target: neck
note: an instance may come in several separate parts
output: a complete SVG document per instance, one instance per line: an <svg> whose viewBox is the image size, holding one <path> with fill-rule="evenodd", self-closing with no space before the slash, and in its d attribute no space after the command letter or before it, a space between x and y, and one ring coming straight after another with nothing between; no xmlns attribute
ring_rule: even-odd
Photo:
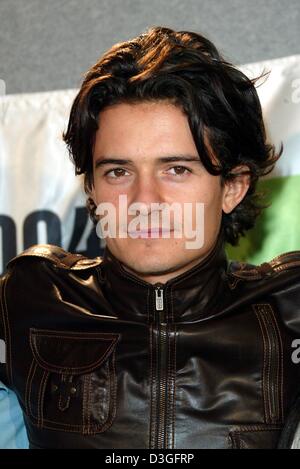
<svg viewBox="0 0 300 469"><path fill-rule="evenodd" d="M186 264L178 268L179 267L172 268L167 271L163 272L153 273L141 273L137 271L122 263L122 267L128 272L134 275L144 281L149 283L153 285L158 283L163 284L172 279L188 271L197 265L201 263L207 258L214 248L216 244L216 240L215 242L208 252L205 253L205 255L201 256Z"/></svg>
<svg viewBox="0 0 300 469"><path fill-rule="evenodd" d="M226 302L226 297L228 293L228 287L226 279L226 274L228 266L228 260L225 252L223 236L219 236L210 252L201 259L197 259L196 265L184 269L180 275L178 271L169 274L169 280L165 277L152 275L152 280L159 284L161 280L165 281L162 294L164 299L165 311L169 320L173 321L182 316L186 319L196 317L205 317L214 313L222 302ZM103 289L103 295L108 299L113 309L127 318L151 321L155 315L154 309L156 294L156 286L128 270L106 247L99 273L99 280Z"/></svg>

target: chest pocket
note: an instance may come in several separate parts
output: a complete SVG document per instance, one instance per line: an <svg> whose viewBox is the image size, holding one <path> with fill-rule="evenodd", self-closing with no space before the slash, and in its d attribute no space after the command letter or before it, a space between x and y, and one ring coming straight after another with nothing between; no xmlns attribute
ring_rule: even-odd
<svg viewBox="0 0 300 469"><path fill-rule="evenodd" d="M105 431L113 422L116 412L116 381L115 358L116 347L120 334L110 333L73 332L30 329L30 344L33 357L26 384L26 412L32 422L40 428L44 428L86 434L92 434Z"/></svg>

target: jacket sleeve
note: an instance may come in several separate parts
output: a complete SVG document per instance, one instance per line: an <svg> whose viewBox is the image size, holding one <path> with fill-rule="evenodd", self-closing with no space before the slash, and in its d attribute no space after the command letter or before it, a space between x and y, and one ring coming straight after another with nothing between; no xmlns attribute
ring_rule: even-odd
<svg viewBox="0 0 300 469"><path fill-rule="evenodd" d="M7 386L8 382L7 377L7 366L6 362L7 358L6 349L6 342L7 342L5 330L5 322L6 320L4 306L4 286L6 279L5 277L0 277L0 381Z"/></svg>

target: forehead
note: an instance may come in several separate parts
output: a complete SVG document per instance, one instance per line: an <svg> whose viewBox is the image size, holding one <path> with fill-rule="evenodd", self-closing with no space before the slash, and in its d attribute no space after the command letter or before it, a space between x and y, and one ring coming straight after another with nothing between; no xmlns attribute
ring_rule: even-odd
<svg viewBox="0 0 300 469"><path fill-rule="evenodd" d="M99 114L99 120L106 123L117 125L119 122L119 118L124 117L131 120L137 119L139 122L141 118L144 120L158 119L161 121L166 119L169 122L174 123L180 119L182 121L186 119L186 117L182 110L179 106L172 103L166 99L166 100L131 102L122 102L105 107Z"/></svg>
<svg viewBox="0 0 300 469"><path fill-rule="evenodd" d="M166 153L187 152L197 154L195 144L189 126L187 117L183 112L180 107L165 101L156 102L124 103L117 104L104 108L99 115L99 128L96 135L94 155L98 155L102 154L106 157L112 154L121 157L138 157L155 155L159 157Z"/></svg>

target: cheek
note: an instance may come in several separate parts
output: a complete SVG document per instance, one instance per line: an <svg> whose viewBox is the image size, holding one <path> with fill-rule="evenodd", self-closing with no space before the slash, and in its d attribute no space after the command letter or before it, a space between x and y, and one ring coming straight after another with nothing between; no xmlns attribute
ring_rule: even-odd
<svg viewBox="0 0 300 469"><path fill-rule="evenodd" d="M216 223L218 223L222 215L222 191L219 185L215 184L211 184L210 188L206 191L202 193L202 197L201 200L204 204L204 211L205 223L209 225Z"/></svg>
<svg viewBox="0 0 300 469"><path fill-rule="evenodd" d="M114 190L107 190L106 187L102 187L102 188L96 191L96 195L97 207L101 204L105 204L105 213L103 217L105 216L106 220L109 220L114 226L118 227L120 223L123 227L126 219L130 219L130 216L128 214L128 196L123 191L119 193L118 191ZM127 196L127 199L121 198L119 196ZM120 219L120 214L126 216Z"/></svg>
<svg viewBox="0 0 300 469"><path fill-rule="evenodd" d="M119 198L119 192L115 189L110 187L106 184L97 184L94 192L97 203L97 204L105 202L107 202L112 203L117 209L119 202L118 203Z"/></svg>
<svg viewBox="0 0 300 469"><path fill-rule="evenodd" d="M191 191L189 196L187 193L187 197L190 197L190 200L201 202L204 204L208 211L214 210L218 210L222 205L222 191L220 186L215 179L208 179L199 182L199 187L192 192Z"/></svg>

